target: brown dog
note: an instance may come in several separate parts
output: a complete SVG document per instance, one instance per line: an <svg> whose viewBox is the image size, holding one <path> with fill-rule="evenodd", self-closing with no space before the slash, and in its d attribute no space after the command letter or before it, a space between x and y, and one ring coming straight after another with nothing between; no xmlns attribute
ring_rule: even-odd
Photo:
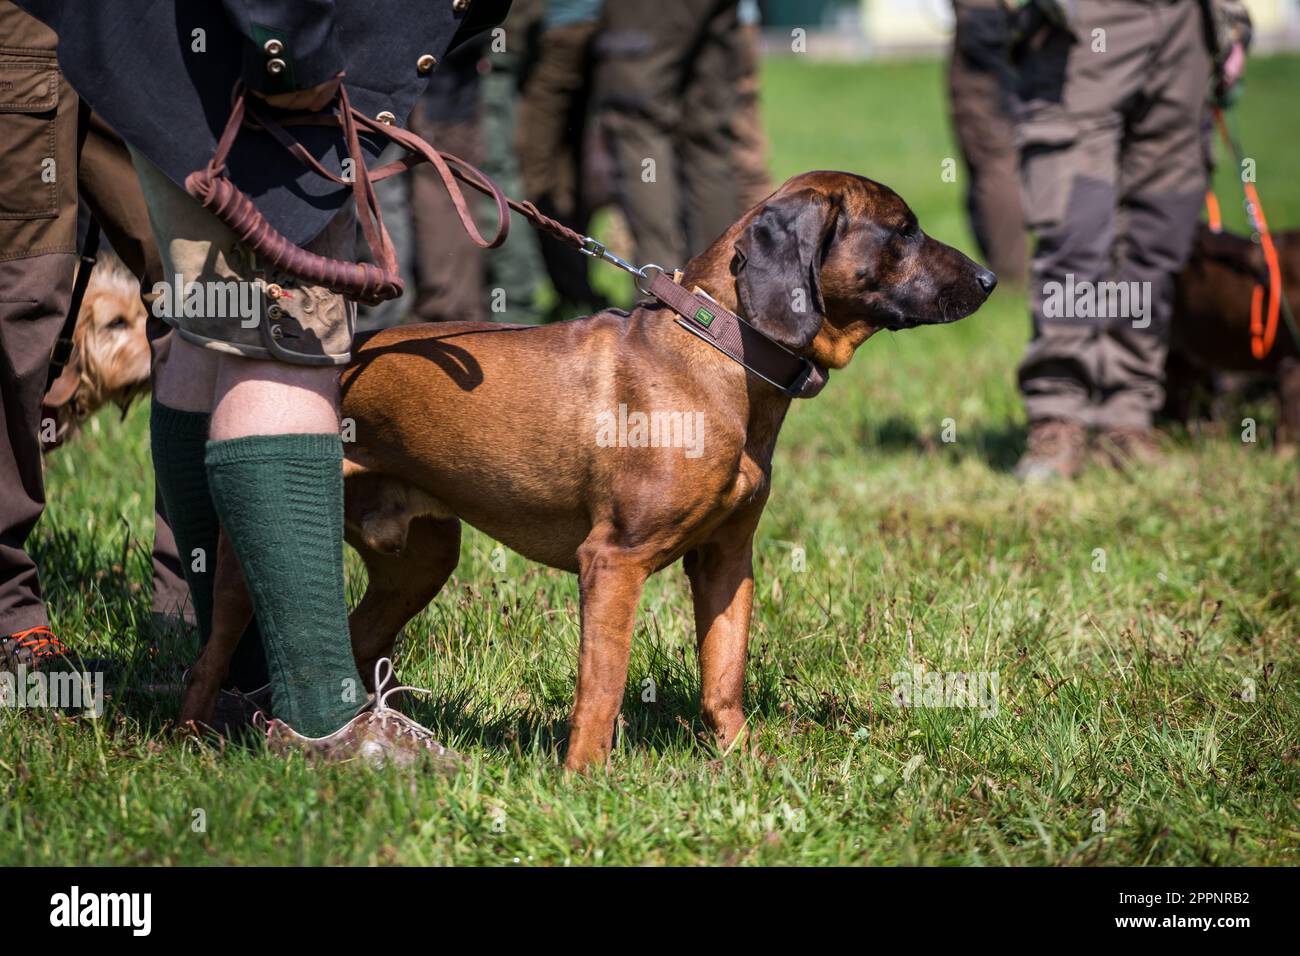
<svg viewBox="0 0 1300 956"><path fill-rule="evenodd" d="M146 331L147 314L141 299L138 281L118 258L110 253L102 253L90 276L74 328L73 347L66 366L45 397L43 416L55 420L55 441L43 445L48 452L73 435L81 422L107 403L114 403L125 413L132 400L150 388L151 357Z"/></svg>
<svg viewBox="0 0 1300 956"><path fill-rule="evenodd" d="M402 627L436 595L457 564L462 519L532 560L579 574L582 636L567 765L575 770L606 761L624 691L636 608L647 576L683 558L694 599L705 722L724 748L737 742L745 728L742 700L753 588L751 551L754 532L771 490L772 452L791 399L677 324L666 308L643 304L629 315L613 312L540 328L466 323L398 327L365 341L342 376L344 418L355 421L356 441L346 445L346 539L362 554L370 585L350 621L355 658L364 676L391 650ZM846 173L818 172L797 176L746 215L685 269L684 286L702 288L771 338L828 369L840 369L874 332L955 321L978 309L997 279L962 253L925 235L901 197L878 183ZM249 611L234 558L222 554L214 634L193 671L181 720L206 719Z"/></svg>
<svg viewBox="0 0 1300 956"><path fill-rule="evenodd" d="M1277 443L1280 447L1300 442L1300 350L1282 318L1272 350L1264 360L1255 359L1251 352L1250 325L1252 292L1256 284L1267 280L1262 248L1244 237L1225 232L1215 233L1202 224L1187 265L1177 279L1169 356L1166 369L1167 391L1166 415L1186 425L1201 412L1200 399L1215 392L1217 373L1243 373L1249 379L1265 381L1281 402ZM1273 238L1278 251L1284 293L1290 303L1300 302L1300 231L1277 232Z"/></svg>

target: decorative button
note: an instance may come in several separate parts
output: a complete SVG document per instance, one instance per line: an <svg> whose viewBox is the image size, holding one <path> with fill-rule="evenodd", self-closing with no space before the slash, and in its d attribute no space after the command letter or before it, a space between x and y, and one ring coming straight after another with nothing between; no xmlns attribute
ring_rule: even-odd
<svg viewBox="0 0 1300 956"><path fill-rule="evenodd" d="M469 7L469 0L453 0L453 10L458 13L462 13Z"/></svg>
<svg viewBox="0 0 1300 956"><path fill-rule="evenodd" d="M283 51L284 47L282 41L273 38L268 40L264 45L264 50L267 55L273 57L279 56Z"/></svg>
<svg viewBox="0 0 1300 956"><path fill-rule="evenodd" d="M266 292L269 297L275 299L280 298L283 293L283 289L280 285L272 283L266 287Z"/></svg>
<svg viewBox="0 0 1300 956"><path fill-rule="evenodd" d="M377 121L386 125L391 125L395 124L396 120L395 114L389 111L382 111L375 116Z"/></svg>
<svg viewBox="0 0 1300 956"><path fill-rule="evenodd" d="M278 58L269 60L266 67L269 73L273 75L278 75L282 73L286 66L285 61Z"/></svg>
<svg viewBox="0 0 1300 956"><path fill-rule="evenodd" d="M417 70L421 75L425 75L431 72L437 64L437 57L430 54L424 54L417 61Z"/></svg>

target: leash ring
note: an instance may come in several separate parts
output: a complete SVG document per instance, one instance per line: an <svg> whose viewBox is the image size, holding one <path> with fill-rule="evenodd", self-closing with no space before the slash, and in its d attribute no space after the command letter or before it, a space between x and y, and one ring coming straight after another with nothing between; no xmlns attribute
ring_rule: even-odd
<svg viewBox="0 0 1300 956"><path fill-rule="evenodd" d="M650 290L642 286L642 279L648 283L653 282L654 276L649 274L652 269L661 275L667 271L662 267L654 263L643 265L637 273L635 273L634 284L638 290L644 295L652 295Z"/></svg>

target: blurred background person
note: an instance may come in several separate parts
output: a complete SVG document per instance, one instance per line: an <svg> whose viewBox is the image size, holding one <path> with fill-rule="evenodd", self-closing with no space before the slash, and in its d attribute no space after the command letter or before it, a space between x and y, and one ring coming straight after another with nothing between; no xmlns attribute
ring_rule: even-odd
<svg viewBox="0 0 1300 956"><path fill-rule="evenodd" d="M521 91L530 56L529 37L535 35L533 27L542 17L545 0L515 0L504 24L492 31L480 64L479 113L483 152L481 168L509 197L523 196L521 164L516 144ZM520 324L534 324L539 320L537 298L544 274L537 236L529 222L513 212L511 227L506 243L486 255L487 313L490 320ZM484 196L475 201L489 221L496 213L494 204Z"/></svg>
<svg viewBox="0 0 1300 956"><path fill-rule="evenodd" d="M1078 0L1037 0L1025 8L1014 60L1017 74L1016 122L1027 222L1037 233L1028 291L1034 331L1018 372L1029 425L1028 447L1014 471L1025 482L1074 477L1083 469L1091 445L1106 463L1119 467L1156 464L1162 456L1152 421L1165 400L1164 375L1175 278L1189 254L1207 184L1201 132L1212 71L1220 75L1220 86L1231 87L1241 75L1250 22L1240 0ZM1125 301L1102 293L1102 284L1120 283L1128 293L1126 314L1103 314L1102 300Z"/></svg>
<svg viewBox="0 0 1300 956"><path fill-rule="evenodd" d="M736 107L733 117L733 133L735 138L734 159L737 194L736 218L772 193L774 188L768 167L768 145L760 110L760 74L762 35L760 8L757 0L741 0L738 11L740 27L737 47L739 55L736 83Z"/></svg>
<svg viewBox="0 0 1300 956"><path fill-rule="evenodd" d="M609 134L616 159L619 195L636 245L636 261L675 269L704 248L734 221L738 195L734 161L736 140L733 122L738 104L737 83L741 53L738 0L661 0L649 7L643 0L605 0L597 46L596 88L602 125Z"/></svg>
<svg viewBox="0 0 1300 956"><path fill-rule="evenodd" d="M948 88L952 123L966 170L966 208L972 232L985 262L1005 282L1023 286L1027 272L1027 239L1021 202L1019 166L1011 108L1014 82L1010 60L1011 20L1002 0L954 0L954 30L948 65Z"/></svg>
<svg viewBox="0 0 1300 956"><path fill-rule="evenodd" d="M523 84L515 138L524 193L545 214L586 235L594 207L592 181L600 177L591 160L599 161L602 148L599 131L590 116L593 101L593 52L603 0L548 0L535 27L534 60ZM558 300L549 317L559 319L593 313L607 306L605 298L592 287L589 276L590 260L547 236L541 236L539 249Z"/></svg>

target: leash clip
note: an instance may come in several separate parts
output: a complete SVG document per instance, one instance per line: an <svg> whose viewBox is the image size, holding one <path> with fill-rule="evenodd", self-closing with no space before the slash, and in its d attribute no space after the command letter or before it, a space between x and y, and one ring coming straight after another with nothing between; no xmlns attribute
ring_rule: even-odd
<svg viewBox="0 0 1300 956"><path fill-rule="evenodd" d="M608 262L640 279L647 279L646 270L652 268L662 270L657 266L647 266L639 267L630 263L611 252L603 243L591 236L584 236L579 251L583 254L593 258Z"/></svg>

